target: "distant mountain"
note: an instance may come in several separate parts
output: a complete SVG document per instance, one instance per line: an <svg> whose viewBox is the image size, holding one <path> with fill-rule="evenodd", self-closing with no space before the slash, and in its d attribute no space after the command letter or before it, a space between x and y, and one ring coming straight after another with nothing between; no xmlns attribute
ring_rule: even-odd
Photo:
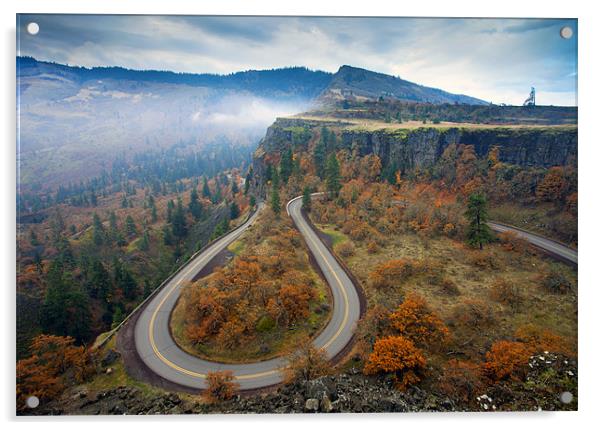
<svg viewBox="0 0 602 430"><path fill-rule="evenodd" d="M485 101L469 96L449 93L440 89L423 86L392 76L346 65L343 65L332 78L328 86L321 95L320 99L326 102L330 100L342 100L346 98L373 99L382 98L391 98L403 101L423 103L442 104L455 104L488 105Z"/></svg>
<svg viewBox="0 0 602 430"><path fill-rule="evenodd" d="M153 149L167 149L175 145L186 150L217 143L254 147L276 117L291 115L312 109L318 103L327 103L347 96L376 99L382 96L416 102L485 104L481 100L447 93L441 90L420 86L394 77L344 65L336 74L299 67L258 71L252 70L223 75L130 70L120 67L79 67L40 61L30 57L17 57L17 86L19 107L19 152L21 185L26 187L55 186L68 181L75 182L98 173L111 165L116 156L130 156Z"/></svg>
<svg viewBox="0 0 602 430"><path fill-rule="evenodd" d="M96 80L124 80L148 83L184 85L199 87L205 87L224 90L243 90L259 96L307 99L312 99L319 95L329 83L333 74L321 71L314 71L304 67L294 67L266 70L255 70L243 71L225 75L209 74L178 73L170 71L144 70L134 70L121 67L96 67L90 68L40 61L30 57L17 57L17 74L22 77L49 74L80 82Z"/></svg>

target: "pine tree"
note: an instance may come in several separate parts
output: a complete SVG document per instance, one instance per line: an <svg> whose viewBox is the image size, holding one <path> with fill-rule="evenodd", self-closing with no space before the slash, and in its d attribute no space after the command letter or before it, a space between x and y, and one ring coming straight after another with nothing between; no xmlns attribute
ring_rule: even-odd
<svg viewBox="0 0 602 430"><path fill-rule="evenodd" d="M186 220L182 204L182 200L178 198L177 205L172 217L172 231L175 236L181 239L185 236L187 231Z"/></svg>
<svg viewBox="0 0 602 430"><path fill-rule="evenodd" d="M311 210L311 192L309 187L305 186L303 190L302 205L302 207L305 211L310 212Z"/></svg>
<svg viewBox="0 0 602 430"><path fill-rule="evenodd" d="M237 183L237 179L235 178L233 178L231 189L233 197L234 196L239 192L239 188Z"/></svg>
<svg viewBox="0 0 602 430"><path fill-rule="evenodd" d="M333 152L329 157L327 162L326 171L326 183L328 194L331 199L337 197L339 192L341 188L340 177L340 166L335 154Z"/></svg>
<svg viewBox="0 0 602 430"><path fill-rule="evenodd" d="M280 165L280 177L285 185L288 181L288 180L292 173L293 167L293 156L292 151L289 147L281 156Z"/></svg>
<svg viewBox="0 0 602 430"><path fill-rule="evenodd" d="M173 219L173 211L175 207L173 200L169 200L167 205L167 209L166 218L168 223L172 223Z"/></svg>
<svg viewBox="0 0 602 430"><path fill-rule="evenodd" d="M236 202L232 202L230 206L230 219L234 220L234 219L238 218L240 214L240 210Z"/></svg>
<svg viewBox="0 0 602 430"><path fill-rule="evenodd" d="M203 180L203 187L202 191L203 197L210 199L211 197L211 192L208 183L207 177L204 177Z"/></svg>
<svg viewBox="0 0 602 430"><path fill-rule="evenodd" d="M281 203L279 193L279 191L277 187L273 186L271 194L271 206L272 210L276 216L277 217L281 216L280 215L281 209Z"/></svg>
<svg viewBox="0 0 602 430"><path fill-rule="evenodd" d="M190 196L189 210L192 215L197 222L201 217L202 215L202 208L203 210L201 203L200 204L198 194L196 188L197 187L193 187L191 191Z"/></svg>
<svg viewBox="0 0 602 430"><path fill-rule="evenodd" d="M126 216L125 229L125 236L129 238L136 236L137 232L137 228L135 223L134 220L131 215Z"/></svg>
<svg viewBox="0 0 602 430"><path fill-rule="evenodd" d="M325 171L327 156L327 150L328 128L322 127L321 137L314 149L314 154L313 154L316 173L322 180L325 175Z"/></svg>
<svg viewBox="0 0 602 430"><path fill-rule="evenodd" d="M468 243L472 246L478 246L482 251L483 247L483 244L491 242L493 238L492 232L491 231L487 224L488 215L487 212L487 204L485 195L476 193L469 196L468 203L465 215L469 223L467 238Z"/></svg>
<svg viewBox="0 0 602 430"><path fill-rule="evenodd" d="M93 241L95 245L99 246L103 244L105 236L105 232L104 227L102 223L98 214L94 213L93 218Z"/></svg>

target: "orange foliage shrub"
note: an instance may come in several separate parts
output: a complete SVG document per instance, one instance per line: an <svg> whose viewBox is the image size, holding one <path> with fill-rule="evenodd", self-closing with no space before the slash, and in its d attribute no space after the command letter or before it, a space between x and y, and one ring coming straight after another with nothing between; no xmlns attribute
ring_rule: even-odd
<svg viewBox="0 0 602 430"><path fill-rule="evenodd" d="M410 277L416 273L416 263L405 259L398 259L396 260L390 260L380 264L371 272L369 276L373 286L382 289L393 288L400 285Z"/></svg>
<svg viewBox="0 0 602 430"><path fill-rule="evenodd" d="M565 178L563 167L552 167L544 178L537 187L536 192L536 196L539 201L548 202L559 202L563 200L568 184Z"/></svg>
<svg viewBox="0 0 602 430"><path fill-rule="evenodd" d="M568 356L573 356L574 352L569 345L567 339L549 330L540 328L531 323L518 328L515 333L515 337L520 341L530 346L534 351L539 352L547 351L564 354Z"/></svg>
<svg viewBox="0 0 602 430"><path fill-rule="evenodd" d="M87 350L82 346L75 346L73 338L41 334L35 337L32 341L30 349L31 357L17 361L16 369L16 383L17 407L20 411L26 408L26 399L30 396L36 396L43 401L57 397L67 385L84 382L95 372L94 357L91 352Z"/></svg>
<svg viewBox="0 0 602 430"><path fill-rule="evenodd" d="M234 381L234 374L230 371L219 371L215 372L208 372L206 378L207 387L204 392L204 399L210 403L214 403L231 399L239 388L239 384Z"/></svg>
<svg viewBox="0 0 602 430"><path fill-rule="evenodd" d="M389 373L394 374L396 385L400 390L405 390L409 385L417 383L420 379L419 373L426 367L426 361L421 351L415 347L412 341L400 336L389 336L376 341L373 352L370 355L368 361L364 367L364 374L371 375L381 373Z"/></svg>
<svg viewBox="0 0 602 430"><path fill-rule="evenodd" d="M460 399L466 402L473 400L476 396L482 392L484 388L483 377L483 370L480 365L467 361L453 359L448 362L447 367L443 370L443 375L439 383L440 389L446 394L451 397Z"/></svg>
<svg viewBox="0 0 602 430"><path fill-rule="evenodd" d="M449 335L449 331L441 319L431 311L422 297L416 294L410 294L405 299L390 316L391 324L395 328L405 337L418 345L436 344L445 341Z"/></svg>
<svg viewBox="0 0 602 430"><path fill-rule="evenodd" d="M502 341L498 341L492 345L491 349L486 355L486 360L483 365L483 369L486 375L493 381L498 381L507 379L518 380L522 380L527 372L526 366L533 352L532 347L522 342Z"/></svg>

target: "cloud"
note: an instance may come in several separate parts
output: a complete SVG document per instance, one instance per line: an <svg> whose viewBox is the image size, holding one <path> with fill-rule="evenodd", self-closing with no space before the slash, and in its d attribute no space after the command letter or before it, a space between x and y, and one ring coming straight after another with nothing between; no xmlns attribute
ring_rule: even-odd
<svg viewBox="0 0 602 430"><path fill-rule="evenodd" d="M553 96L554 103L573 104L575 99L577 66L577 21L570 19L498 19L259 17L148 16L20 15L20 54L33 56L39 59L86 66L115 65L139 69L155 69L199 73L229 73L242 70L274 68L298 65L334 72L344 63L398 76L411 81L497 102L521 103L533 84L541 91L543 104L548 94L567 94L563 103L561 96ZM40 23L40 33L36 36L27 35L23 30L30 20ZM571 40L564 40L559 35L560 27L570 25L576 34Z"/></svg>

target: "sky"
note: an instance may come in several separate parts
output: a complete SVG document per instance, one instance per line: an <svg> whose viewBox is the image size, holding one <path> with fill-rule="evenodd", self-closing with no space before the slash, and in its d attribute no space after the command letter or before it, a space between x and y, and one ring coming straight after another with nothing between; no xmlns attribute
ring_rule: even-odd
<svg viewBox="0 0 602 430"><path fill-rule="evenodd" d="M151 69L181 72L224 74L244 70L300 66L332 72L346 64L396 76L413 82L475 97L495 103L520 104L526 99L532 85L536 88L538 105L577 105L577 19L468 19L410 18L253 17L70 15L19 15L18 20L18 55L32 56L40 60L80 66L121 66L134 69ZM37 22L40 30L36 35L29 35L25 29L29 22ZM559 35L565 25L573 29L573 38L565 39Z"/></svg>

